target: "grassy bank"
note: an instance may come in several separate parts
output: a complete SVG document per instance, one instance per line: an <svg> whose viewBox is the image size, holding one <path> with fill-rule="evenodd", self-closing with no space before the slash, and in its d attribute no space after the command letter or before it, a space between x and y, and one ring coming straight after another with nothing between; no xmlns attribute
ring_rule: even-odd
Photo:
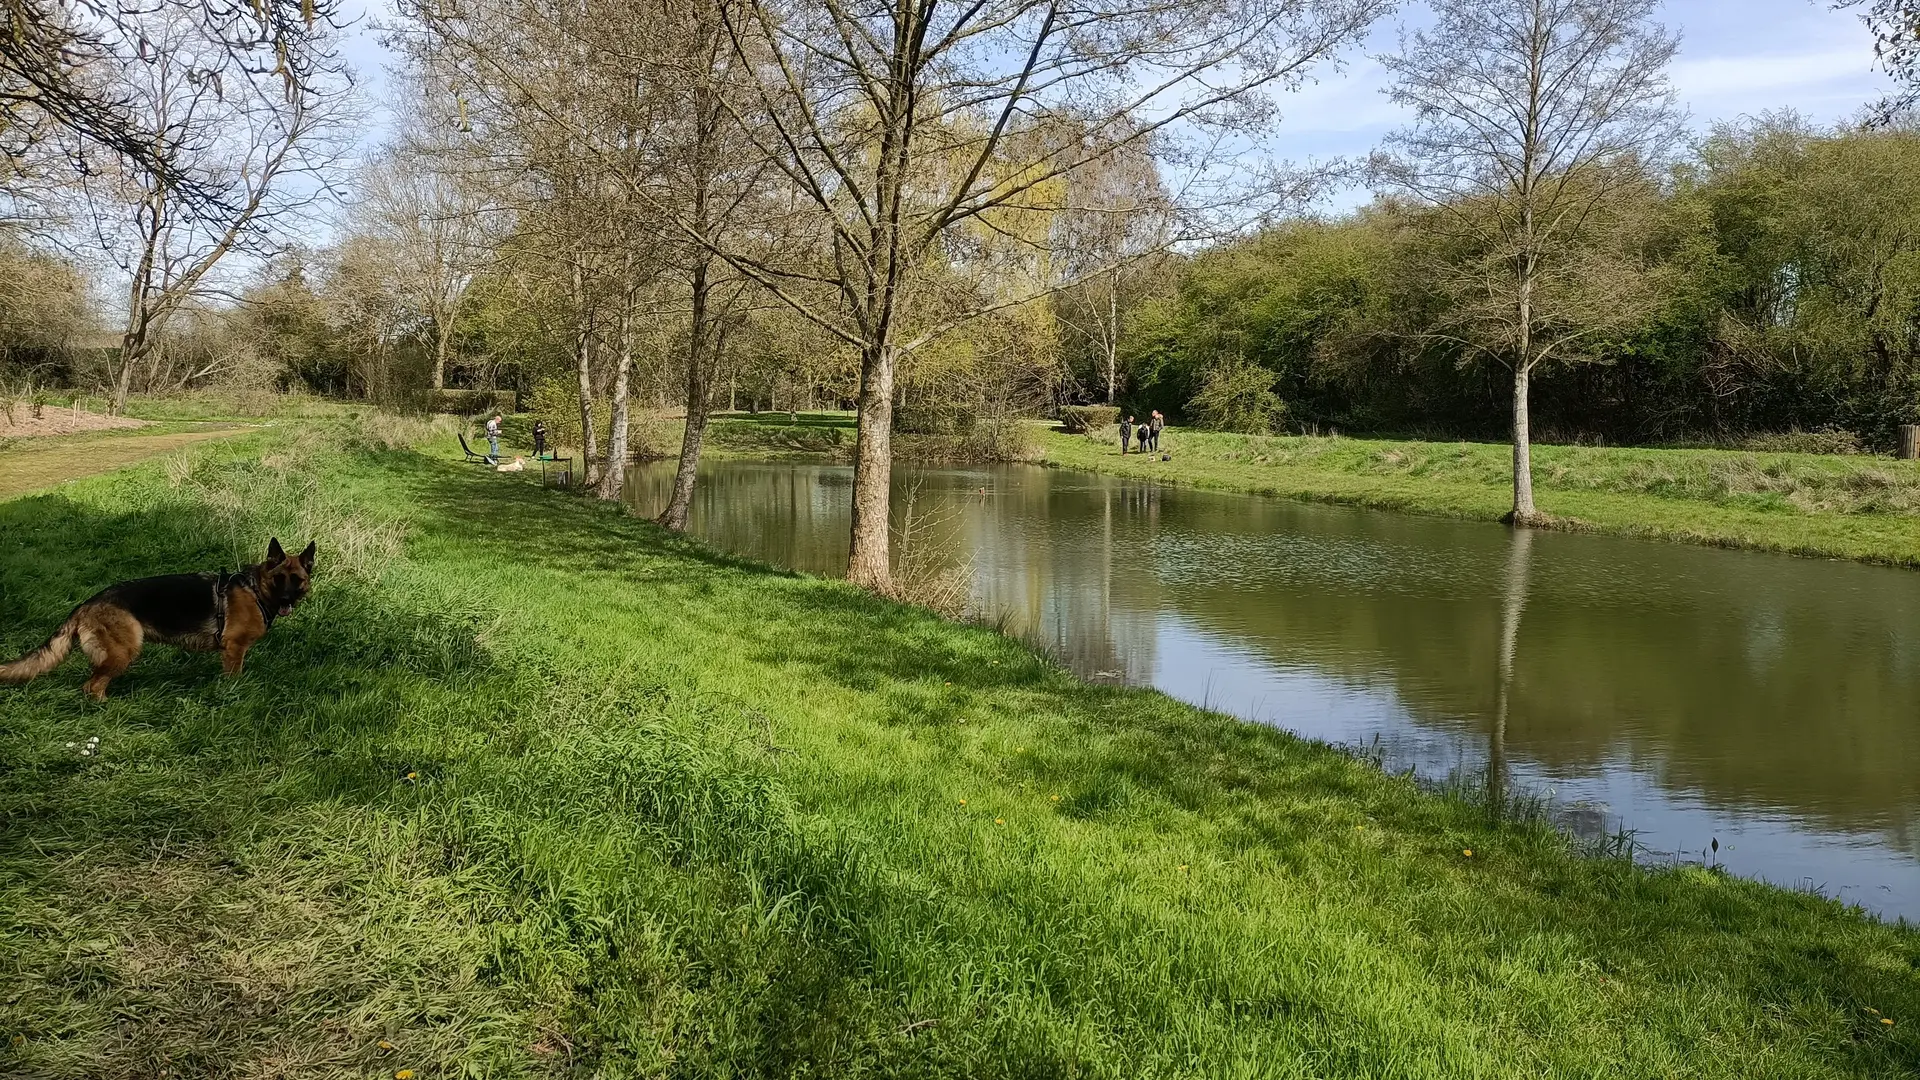
<svg viewBox="0 0 1920 1080"><path fill-rule="evenodd" d="M1920 463L1870 457L1694 449L1633 449L1543 445L1533 448L1537 504L1563 528L1920 567ZM1268 437L1169 431L1162 444L1173 460L1118 453L1117 441L1049 431L1041 438L1049 464L1219 489L1472 519L1497 520L1511 508L1510 449L1503 444L1437 443L1340 438Z"/></svg>
<svg viewBox="0 0 1920 1080"><path fill-rule="evenodd" d="M1687 867L1657 871L1573 855L1554 833L1489 820L1335 752L1137 690L1084 686L1011 640L876 600L840 584L742 564L608 508L507 476L345 437L254 433L176 459L0 505L0 653L36 645L76 600L116 578L255 559L268 534L321 546L315 596L254 651L242 679L222 681L216 659L151 648L103 707L81 698L77 666L0 695L0 1074L38 1076L492 1076L1253 1077L1889 1077L1920 1068L1920 933L1875 923L1829 902Z"/></svg>
<svg viewBox="0 0 1920 1080"><path fill-rule="evenodd" d="M230 436L241 430L238 425L157 423L145 427L18 439L0 438L0 500L169 454L199 441Z"/></svg>
<svg viewBox="0 0 1920 1080"><path fill-rule="evenodd" d="M851 463L856 439L854 414L838 412L808 412L804 413L720 414L711 421L703 448L703 459ZM1041 460L1037 427L1025 422L982 429L971 436L895 433L892 447L898 461L919 464L961 464ZM654 420L647 442L649 451L662 457L676 457L683 432L682 420Z"/></svg>

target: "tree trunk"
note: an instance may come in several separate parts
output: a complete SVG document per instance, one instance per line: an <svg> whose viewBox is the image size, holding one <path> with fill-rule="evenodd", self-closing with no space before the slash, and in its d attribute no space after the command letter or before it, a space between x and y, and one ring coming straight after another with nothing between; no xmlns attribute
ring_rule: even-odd
<svg viewBox="0 0 1920 1080"><path fill-rule="evenodd" d="M591 316L587 307L582 285L583 271L576 265L573 278L575 300L579 304L576 314L575 349L577 368L579 401L582 424L582 483L590 485L597 481L598 442L593 417L593 391L591 375L592 337Z"/></svg>
<svg viewBox="0 0 1920 1080"><path fill-rule="evenodd" d="M1530 378L1526 365L1516 365L1513 395L1513 506L1510 516L1510 523L1521 525L1532 524L1539 518L1534 501L1531 471L1528 395Z"/></svg>
<svg viewBox="0 0 1920 1080"><path fill-rule="evenodd" d="M675 531L684 531L689 523L691 504L704 435L708 422L708 409L703 401L697 406L690 390L683 443L668 506L659 519L660 524Z"/></svg>
<svg viewBox="0 0 1920 1080"><path fill-rule="evenodd" d="M1109 320L1102 328L1103 346L1105 354L1107 389L1106 404L1110 406L1115 404L1117 389L1117 338L1118 334L1117 289L1111 289L1108 294Z"/></svg>
<svg viewBox="0 0 1920 1080"><path fill-rule="evenodd" d="M688 523L709 409L708 375L710 370L708 340L711 335L708 312L710 259L703 258L695 265L692 282L691 311L683 441L668 504L657 520L661 525L675 531L684 531Z"/></svg>
<svg viewBox="0 0 1920 1080"><path fill-rule="evenodd" d="M435 360L432 378L432 389L442 391L445 387L445 377L449 347L450 329L443 324L436 324Z"/></svg>
<svg viewBox="0 0 1920 1080"><path fill-rule="evenodd" d="M1535 356L1532 350L1531 303L1535 264L1531 249L1520 256L1517 304L1517 353L1514 359L1513 418L1513 506L1509 516L1510 523L1521 526L1532 524L1538 517L1534 502L1531 469L1528 395L1531 369ZM1531 237L1531 209L1525 211L1527 234Z"/></svg>
<svg viewBox="0 0 1920 1080"><path fill-rule="evenodd" d="M142 256L129 284L129 300L120 356L120 369L115 380L111 412L117 414L124 410L130 393L133 367L145 352L153 335L153 317L146 300L152 292L167 199L163 188L150 192L144 199L137 219L142 229Z"/></svg>
<svg viewBox="0 0 1920 1080"><path fill-rule="evenodd" d="M895 354L891 343L869 344L863 351L857 430L850 554L848 576L852 583L875 590L890 584L890 551L889 514L891 471L891 433Z"/></svg>
<svg viewBox="0 0 1920 1080"><path fill-rule="evenodd" d="M115 380L110 412L117 415L125 409L130 395L133 367L140 357L141 351L134 331L129 329L124 336L120 354L120 369Z"/></svg>
<svg viewBox="0 0 1920 1080"><path fill-rule="evenodd" d="M611 424L605 462L597 488L598 498L614 502L621 497L629 445L629 396L630 376L633 360L631 337L631 309L624 306L618 320L619 346L618 361L610 402Z"/></svg>

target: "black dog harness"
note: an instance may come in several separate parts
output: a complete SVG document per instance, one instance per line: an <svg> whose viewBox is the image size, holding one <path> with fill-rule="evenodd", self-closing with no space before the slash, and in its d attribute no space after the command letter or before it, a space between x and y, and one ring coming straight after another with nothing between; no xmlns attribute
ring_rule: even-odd
<svg viewBox="0 0 1920 1080"><path fill-rule="evenodd" d="M269 630L277 614L277 607L269 607L261 593L259 583L252 570L245 570L229 575L223 570L213 576L215 635L216 647L223 647L228 607L233 590L241 588L252 595Z"/></svg>

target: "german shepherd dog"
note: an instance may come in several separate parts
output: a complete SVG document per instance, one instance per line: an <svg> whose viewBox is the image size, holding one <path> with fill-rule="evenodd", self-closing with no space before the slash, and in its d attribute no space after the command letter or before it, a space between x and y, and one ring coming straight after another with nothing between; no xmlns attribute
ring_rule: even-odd
<svg viewBox="0 0 1920 1080"><path fill-rule="evenodd" d="M276 617L289 615L309 592L316 548L312 542L297 556L287 556L276 537L272 538L264 561L229 575L224 572L159 576L116 583L79 605L46 644L11 663L0 664L0 683L25 683L54 669L67 657L76 639L93 666L83 690L96 700L104 700L109 682L124 673L138 656L145 640L158 640L191 651L221 651L226 675L239 675L248 649L266 634Z"/></svg>

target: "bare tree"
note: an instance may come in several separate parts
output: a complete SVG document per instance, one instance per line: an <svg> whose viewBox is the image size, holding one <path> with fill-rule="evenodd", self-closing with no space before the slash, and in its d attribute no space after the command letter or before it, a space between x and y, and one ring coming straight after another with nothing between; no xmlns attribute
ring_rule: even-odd
<svg viewBox="0 0 1920 1080"><path fill-rule="evenodd" d="M73 147L110 154L167 180L179 199L220 201L227 195L219 185L205 186L169 154L178 134L155 125L136 94L95 74L153 60L157 46L151 34L157 18L194 40L202 70L217 84L241 72L273 75L290 101L314 85L333 82L337 64L328 33L341 25L338 0L164 0L153 4L114 0L0 0L0 180L0 194L18 196L24 167L45 159L39 152L49 143L63 144L54 155L64 162L83 161Z"/></svg>
<svg viewBox="0 0 1920 1080"><path fill-rule="evenodd" d="M1890 123L1920 104L1920 0L1838 0L1832 6L1839 9L1862 9L1861 19L1875 39L1874 55L1877 62L1901 87L1878 104L1875 119L1882 124Z"/></svg>
<svg viewBox="0 0 1920 1080"><path fill-rule="evenodd" d="M328 254L321 287L326 320L347 350L347 379L350 394L356 381L367 400L382 400L395 388L391 364L395 348L414 329L410 306L401 299L404 291L393 270L399 260L390 243L380 236L354 232L346 236Z"/></svg>
<svg viewBox="0 0 1920 1080"><path fill-rule="evenodd" d="M540 170L567 177L574 217L597 214L595 272L582 263L575 292L593 296L608 335L582 326L575 332L584 416L594 392L589 355L603 338L614 356L608 461L595 480L597 494L613 499L621 490L635 319L653 323L674 312L656 278L670 272L683 290L677 313L684 322L685 430L675 482L662 522L676 529L685 525L726 328L744 302L750 282L693 237L750 231L763 250L777 235L742 216L766 194L766 165L754 161L716 90L739 66L718 14L723 0L635 4L609 0L584 8L537 0L496 0L459 6L408 4L410 25L395 32L417 62L474 102L465 115L478 140L541 156ZM533 193L535 221L559 214L552 191ZM685 218L688 229L669 228L661 208ZM647 292L644 315L635 306L640 291Z"/></svg>
<svg viewBox="0 0 1920 1080"><path fill-rule="evenodd" d="M1104 380L1105 403L1114 405L1120 382L1118 355L1124 317L1144 282L1150 277L1173 229L1168 198L1154 161L1137 152L1113 155L1070 178L1069 209L1060 214L1055 233L1056 260L1065 278L1079 284L1062 292L1056 308L1058 318L1094 348Z"/></svg>
<svg viewBox="0 0 1920 1080"><path fill-rule="evenodd" d="M613 36L616 27L645 38L649 20L614 3L584 5L543 0L492 0L457 6L405 2L388 38L411 59L424 83L449 87L450 114L435 119L458 134L457 153L466 177L488 189L490 202L513 217L513 234L501 254L519 273L547 278L572 314L568 335L579 400L584 481L609 498L620 485L626 434L616 423L604 458L595 416L603 394L611 395L610 408L626 418L633 297L658 268L635 247L649 231L637 217L630 185L617 170L632 167L636 144L650 129L648 110L654 103L630 57L593 44Z"/></svg>
<svg viewBox="0 0 1920 1080"><path fill-rule="evenodd" d="M327 182L337 160L336 136L346 85L344 72L333 68L334 81L289 82L276 73L233 66L182 17L163 13L145 25L150 57L127 66L121 85L138 121L157 134L147 157L111 157L81 185L102 251L128 276L124 331L112 376L113 408L124 408L133 372L171 316L212 284L212 272L231 254L269 256L286 246L282 228L329 194Z"/></svg>
<svg viewBox="0 0 1920 1080"><path fill-rule="evenodd" d="M709 235L701 240L861 355L849 578L880 589L889 585L889 495L894 394L899 360L978 314L1022 303L1059 284L1043 271L1046 244L1020 216L1057 209L1065 179L1111 154L1141 145L1178 161L1198 192L1230 157L1226 133L1251 131L1267 118L1265 91L1284 86L1355 38L1390 5L1378 0L1318 0L1270 2L1147 0L1000 0L831 3L740 0L722 9L732 47L755 75L749 92L724 99L762 154L813 207L831 241L816 265L800 269L761 261ZM969 301L954 278L984 270Z"/></svg>
<svg viewBox="0 0 1920 1080"><path fill-rule="evenodd" d="M729 331L750 300L750 280L715 255L711 240L725 236L730 251L756 244L762 262L774 257L768 249L783 237L779 228L767 228L768 216L760 211L769 169L726 105L725 94L742 79L741 58L731 49L723 15L730 0L684 0L669 6L664 35L650 69L654 89L668 106L667 138L655 140L651 151L658 164L634 175L642 198L684 220L688 234L675 261L684 273L689 300L683 438L669 499L657 521L668 528L682 532L688 523L717 374Z"/></svg>
<svg viewBox="0 0 1920 1080"><path fill-rule="evenodd" d="M1416 116L1413 126L1390 137L1376 164L1382 179L1430 204L1437 222L1452 229L1456 329L1461 345L1489 354L1512 370L1513 522L1537 520L1531 477L1528 393L1531 376L1540 365L1575 354L1585 342L1641 309L1649 299L1624 252L1609 249L1626 211L1649 190L1648 168L1677 140L1678 119L1666 74L1678 40L1650 19L1658 0L1433 0L1434 26L1403 38L1400 54L1380 58L1394 80L1387 93Z"/></svg>
<svg viewBox="0 0 1920 1080"><path fill-rule="evenodd" d="M419 317L419 329L432 358L431 387L444 389L453 343L469 283L495 259L497 242L489 221L489 207L483 191L453 167L459 158L445 128L419 122L419 113L402 136L363 176L362 188L371 223L387 241L395 259L393 282Z"/></svg>

